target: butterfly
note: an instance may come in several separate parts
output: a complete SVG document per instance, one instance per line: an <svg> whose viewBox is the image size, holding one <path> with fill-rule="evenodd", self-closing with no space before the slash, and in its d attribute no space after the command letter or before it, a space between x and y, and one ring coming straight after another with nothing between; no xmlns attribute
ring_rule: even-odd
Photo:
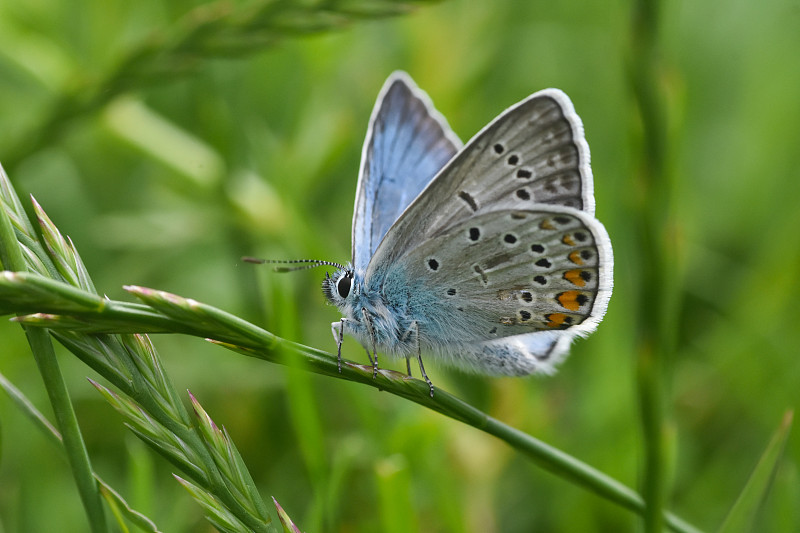
<svg viewBox="0 0 800 533"><path fill-rule="evenodd" d="M538 91L504 111L463 146L429 98L404 71L391 73L377 98L363 147L352 226L352 259L348 264L303 259L312 266L331 265L337 268L332 276L327 273L321 287L327 300L339 309L343 317L332 325L341 370L341 350L344 334L352 335L365 347L377 377L378 352L405 358L410 376L410 359L415 357L432 396L435 390L421 363L423 353L443 363L487 375L551 374L565 357L572 339L593 332L605 312L612 290L613 249L604 226L594 216L593 179L582 124L566 94L556 88Z"/></svg>

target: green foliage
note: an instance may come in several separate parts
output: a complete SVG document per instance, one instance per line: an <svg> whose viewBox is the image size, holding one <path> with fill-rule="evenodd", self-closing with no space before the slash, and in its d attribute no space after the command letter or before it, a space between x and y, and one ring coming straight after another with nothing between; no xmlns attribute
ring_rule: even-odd
<svg viewBox="0 0 800 533"><path fill-rule="evenodd" d="M330 322L338 318L318 294L320 272L277 274L238 262L241 256L347 260L358 157L372 103L385 76L397 67L409 71L465 140L512 102L549 85L566 90L583 119L592 153L598 216L609 230L617 259L615 291L606 318L592 337L578 343L557 377L545 379L486 379L425 365L438 390L450 390L477 410L537 438L640 491L653 504L645 527L658 528L662 506L704 529L747 527L763 532L800 529L799 442L783 429L784 444L763 447L784 411L798 407L798 384L800 225L797 137L800 36L792 3L776 0L754 4L545 2L451 0L395 18L373 19L408 10L409 2L356 0L192 3L90 1L82 5L46 0L0 3L0 158L24 202L2 194L31 274L3 279L27 286L27 303L0 298L0 311L36 313L43 301L93 313L62 315L57 339L80 357L55 347L93 470L126 499L107 507L107 521L135 509L167 532L209 528L203 513L217 509L216 524L236 528L224 505L244 507L238 495L276 496L302 531L555 531L632 530L636 515L537 468L501 441L393 395L378 393L367 373L349 365L344 380L328 378L326 353L308 350L298 366L270 365L182 335L153 336L152 342L117 343L88 335L130 313L151 332L175 330L194 335L221 324L220 308L274 333L275 359L295 360L283 338L331 352ZM35 424L64 415L47 410L48 394L18 323L1 323L0 369L44 414L44 419L1 397L0 528L7 531L85 530L88 522L71 472ZM223 505L187 455L141 455L123 427L126 422L151 439L177 420L198 430L201 423L183 404L189 387L225 431L218 435L210 424L192 437L232 498ZM125 403L139 390L138 407L169 412L146 427L117 414L86 380L86 375ZM38 245L40 231L23 231L26 193L33 193L57 224L41 218L46 249ZM378 384L424 397L425 387L386 371ZM254 355L242 342L256 331L242 321L230 323L228 345ZM349 340L344 357L365 363L364 352ZM216 465L225 442L237 443L224 468ZM169 294L189 295L201 304L189 310ZM131 471L154 470L134 490ZM176 461L198 475L177 473L186 483L175 483ZM254 480L233 475L240 458ZM55 224L73 239L55 239ZM149 360L153 344L163 359Z"/></svg>

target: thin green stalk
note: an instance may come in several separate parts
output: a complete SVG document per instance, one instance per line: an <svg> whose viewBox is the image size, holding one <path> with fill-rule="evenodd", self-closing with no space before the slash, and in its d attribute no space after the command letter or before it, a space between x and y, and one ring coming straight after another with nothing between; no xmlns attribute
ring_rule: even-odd
<svg viewBox="0 0 800 533"><path fill-rule="evenodd" d="M100 493L94 479L89 457L61 371L57 361L50 336L46 330L35 328L23 327L47 391L56 420L56 424L62 434L64 447L92 532L100 533L108 531ZM0 260L5 268L22 271L28 270L9 218L4 208L0 210Z"/></svg>
<svg viewBox="0 0 800 533"><path fill-rule="evenodd" d="M127 290L152 307L152 311L163 314L163 325L174 324L174 330L212 339L215 343L249 356L284 365L294 365L315 373L361 383L410 400L497 437L521 452L541 467L616 504L642 515L648 511L643 499L634 491L598 470L575 458L491 417L438 387L434 398L430 398L428 386L424 382L390 370L380 370L376 379L372 379L372 366L357 364L345 361L340 374L335 355L287 341L239 318L205 304L171 294L138 287L128 287ZM94 306L81 315L88 321L91 315L110 332L118 328L128 331L141 319L141 314L131 312L125 320L125 307L119 302L110 301L109 306L98 308ZM58 306L42 304L44 311L55 314L31 318L23 317L19 319L26 323L58 328L65 324L68 330L72 322L70 317L62 324ZM24 291L27 283L38 278L33 274L0 277L0 291L4 291L7 300L12 300L12 289ZM697 531L694 527L666 512L662 519L672 531L687 533ZM109 307L116 309L112 320L104 314ZM62 302L71 313L75 308L64 303L62 298L52 298L56 302ZM54 289L58 287L56 283L48 285ZM142 323L142 330L149 326Z"/></svg>
<svg viewBox="0 0 800 533"><path fill-rule="evenodd" d="M665 115L665 100L660 78L661 73L658 40L660 6L658 0L637 0L633 5L630 79L640 121L642 154L639 161L634 188L639 194L634 217L638 222L641 278L637 306L637 315L640 324L637 346L637 386L644 450L644 464L641 486L646 508L643 516L645 533L659 533L663 527L663 518L668 494L666 464L665 384L667 379L666 360L672 352L674 334L670 328L673 321L676 286L675 256L670 228L671 185L667 167L667 123Z"/></svg>

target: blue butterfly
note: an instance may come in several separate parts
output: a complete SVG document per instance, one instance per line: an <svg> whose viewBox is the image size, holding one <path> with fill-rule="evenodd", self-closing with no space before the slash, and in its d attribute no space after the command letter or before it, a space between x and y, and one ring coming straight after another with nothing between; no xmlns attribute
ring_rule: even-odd
<svg viewBox="0 0 800 533"><path fill-rule="evenodd" d="M539 91L504 111L463 146L426 94L403 71L391 74L379 95L371 117L362 154L352 228L352 262L346 265L323 261L308 262L339 267L332 277L327 273L322 285L325 296L344 316L332 325L341 367L341 349L344 333L355 337L366 349L377 376L377 352L405 358L410 375L410 359L415 356L433 397L434 388L422 365L422 352L444 363L489 375L551 374L565 357L572 339L592 332L604 314L611 294L613 259L610 241L603 225L594 218L594 196L588 149L581 122L567 96L557 88Z"/></svg>

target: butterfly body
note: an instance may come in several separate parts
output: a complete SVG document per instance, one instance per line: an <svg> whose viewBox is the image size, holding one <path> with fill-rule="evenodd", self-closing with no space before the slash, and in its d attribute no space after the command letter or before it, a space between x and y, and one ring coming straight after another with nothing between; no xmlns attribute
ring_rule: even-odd
<svg viewBox="0 0 800 533"><path fill-rule="evenodd" d="M343 333L355 337L370 353L420 359L423 353L448 364L491 375L521 375L553 372L575 337L591 333L604 314L611 293L613 256L606 230L594 217L594 196L588 149L581 124L567 96L552 88L534 94L505 111L463 146L427 97L404 72L390 75L374 108L363 152L354 212L352 261L323 281L323 293L344 317L331 325L340 350Z"/></svg>

